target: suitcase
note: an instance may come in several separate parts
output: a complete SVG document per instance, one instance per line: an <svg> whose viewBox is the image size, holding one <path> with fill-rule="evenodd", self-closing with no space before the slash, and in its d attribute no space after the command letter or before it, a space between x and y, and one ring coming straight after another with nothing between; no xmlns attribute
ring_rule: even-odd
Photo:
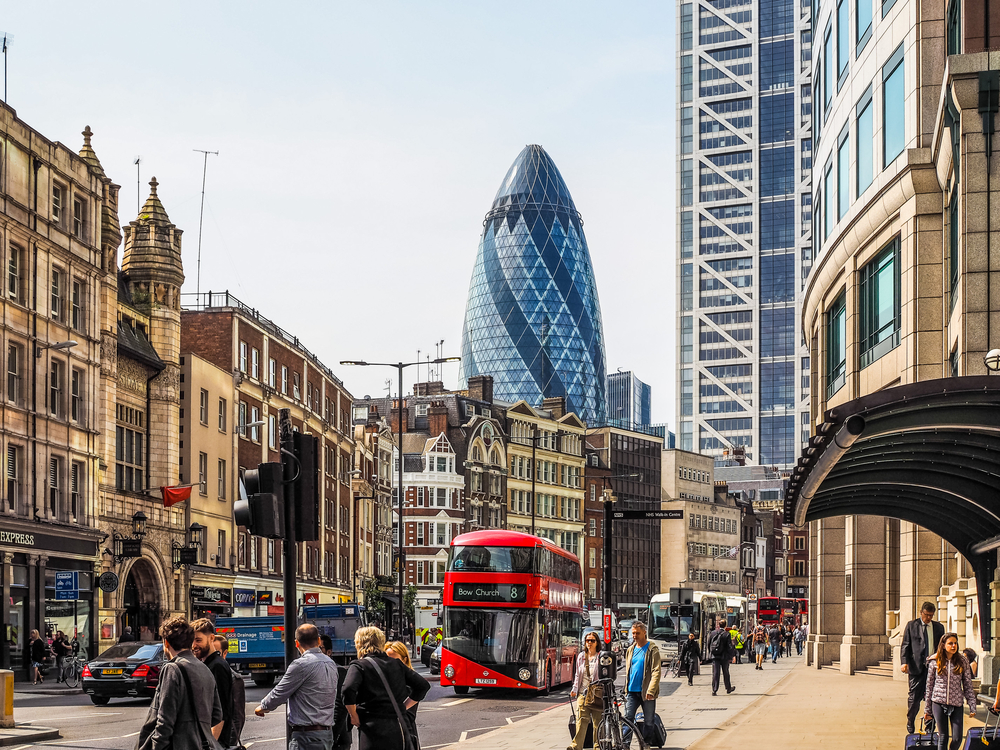
<svg viewBox="0 0 1000 750"><path fill-rule="evenodd" d="M975 750L982 748L1000 748L1000 715L994 714L990 708L987 714L985 725L982 727L973 727L968 730L963 748ZM990 718L995 716L997 720L991 729L990 725Z"/></svg>
<svg viewBox="0 0 1000 750"><path fill-rule="evenodd" d="M934 732L934 720L926 721L921 719L920 732L906 735L904 747L907 750L927 749L936 750L938 743L938 733Z"/></svg>
<svg viewBox="0 0 1000 750"><path fill-rule="evenodd" d="M571 713L571 717L568 724L568 727L571 740L575 738L577 729L577 716L574 708L575 704L575 700L570 700ZM592 723L588 726L583 746L585 748L594 748L594 739L593 737L594 727Z"/></svg>
<svg viewBox="0 0 1000 750"><path fill-rule="evenodd" d="M652 724L648 725L644 720L643 725L643 734L646 741L651 747L662 748L666 744L667 732L658 714L654 714Z"/></svg>

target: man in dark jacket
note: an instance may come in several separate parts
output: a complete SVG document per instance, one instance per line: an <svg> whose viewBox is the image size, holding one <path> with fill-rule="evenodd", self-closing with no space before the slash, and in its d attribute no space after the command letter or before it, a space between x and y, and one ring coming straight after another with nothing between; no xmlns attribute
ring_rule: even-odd
<svg viewBox="0 0 1000 750"><path fill-rule="evenodd" d="M224 723L220 739L223 747L230 747L234 744L232 736L232 719L233 715L232 692L233 674L231 669L219 652L215 642L215 626L208 618L201 618L191 623L194 633L193 652L202 663L209 668L216 682Z"/></svg>
<svg viewBox="0 0 1000 750"><path fill-rule="evenodd" d="M333 750L347 750L352 744L351 726L350 719L343 700L343 685L347 675L347 666L337 665L338 672L337 691L334 716L333 735ZM332 640L330 636L323 634L320 638L320 650L332 660L333 656Z"/></svg>
<svg viewBox="0 0 1000 750"><path fill-rule="evenodd" d="M136 750L177 750L202 747L202 740L210 735L218 740L223 727L223 715L214 677L211 672L191 651L195 631L183 616L167 619L161 626L164 650L171 660L164 664L159 675L159 683L151 706L136 743Z"/></svg>
<svg viewBox="0 0 1000 750"><path fill-rule="evenodd" d="M908 675L909 688L907 714L907 734L915 733L915 720L925 695L927 675L927 659L936 652L938 644L944 633L944 625L933 620L936 606L930 601L923 603L919 617L909 622L904 629L900 655L901 659L901 671Z"/></svg>
<svg viewBox="0 0 1000 750"><path fill-rule="evenodd" d="M727 695L735 690L731 683L729 666L735 651L729 631L723 627L723 622L720 618L716 624L716 628L709 637L708 649L713 663L712 695L715 696L719 687L720 679L720 674L724 679Z"/></svg>

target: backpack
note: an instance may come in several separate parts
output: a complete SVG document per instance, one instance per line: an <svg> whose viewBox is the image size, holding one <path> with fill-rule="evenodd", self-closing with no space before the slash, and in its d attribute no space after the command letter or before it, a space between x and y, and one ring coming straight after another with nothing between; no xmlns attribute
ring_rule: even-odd
<svg viewBox="0 0 1000 750"><path fill-rule="evenodd" d="M239 673L232 671L233 682L232 687L232 730L231 735L227 742L227 747L242 748L240 736L246 720L246 692L243 677Z"/></svg>
<svg viewBox="0 0 1000 750"><path fill-rule="evenodd" d="M728 655L728 649L726 643L725 636L729 632L724 630L719 630L714 633L710 649L712 656L717 659L725 659Z"/></svg>

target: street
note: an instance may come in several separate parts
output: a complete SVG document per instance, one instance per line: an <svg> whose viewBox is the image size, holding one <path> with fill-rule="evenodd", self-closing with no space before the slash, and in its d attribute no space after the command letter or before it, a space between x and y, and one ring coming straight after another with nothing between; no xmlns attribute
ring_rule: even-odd
<svg viewBox="0 0 1000 750"><path fill-rule="evenodd" d="M418 663L417 671L432 683L432 687L417 713L422 750L429 750L472 738L481 733L507 725L563 704L568 700L568 685L545 697L513 691L495 690L474 690L464 696L457 696L452 688L439 686L437 676L431 676L426 668ZM19 692L15 689L15 718L18 723L32 723L59 729L62 739L16 747L29 748L97 748L109 750L129 750L134 747L139 730L148 711L149 701L116 699L106 706L94 706L87 695L44 695ZM285 734L285 714L283 708L260 719L251 712L267 691L247 680L247 721L242 737L245 747L263 750L282 747Z"/></svg>

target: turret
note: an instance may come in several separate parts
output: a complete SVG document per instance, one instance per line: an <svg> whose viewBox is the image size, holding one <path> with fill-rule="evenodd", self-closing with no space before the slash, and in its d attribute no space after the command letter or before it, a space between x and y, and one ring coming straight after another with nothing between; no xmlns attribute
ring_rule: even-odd
<svg viewBox="0 0 1000 750"><path fill-rule="evenodd" d="M180 307L179 293L184 280L181 252L182 230L176 228L171 222L157 194L158 181L153 177L150 182L151 192L140 212L138 218L125 227L125 245L122 269L128 281L133 299L138 306L155 305L179 311Z"/></svg>

